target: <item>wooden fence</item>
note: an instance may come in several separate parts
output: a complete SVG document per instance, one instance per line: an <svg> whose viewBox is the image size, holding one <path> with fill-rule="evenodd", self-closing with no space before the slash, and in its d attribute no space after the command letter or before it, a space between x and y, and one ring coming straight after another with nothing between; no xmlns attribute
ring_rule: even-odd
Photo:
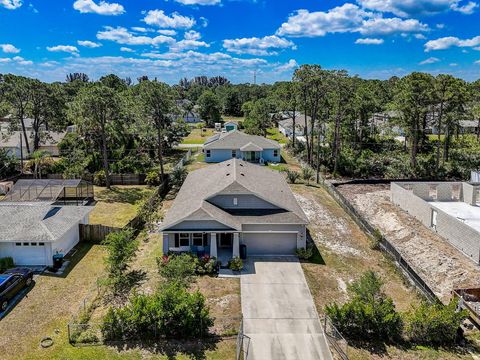
<svg viewBox="0 0 480 360"><path fill-rule="evenodd" d="M80 224L79 227L80 241L92 243L101 243L105 238L109 234L113 232L118 232L122 230L122 228L111 227L99 224Z"/></svg>

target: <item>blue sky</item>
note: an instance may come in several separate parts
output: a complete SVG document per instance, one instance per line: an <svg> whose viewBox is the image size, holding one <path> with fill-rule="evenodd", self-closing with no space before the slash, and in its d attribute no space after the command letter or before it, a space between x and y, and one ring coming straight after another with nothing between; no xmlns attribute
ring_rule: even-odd
<svg viewBox="0 0 480 360"><path fill-rule="evenodd" d="M317 63L326 68L344 69L364 77L384 79L394 75L402 76L412 71L424 71L434 73L449 73L467 80L480 79L480 5L474 0L357 0L343 1L321 0L38 0L0 0L0 73L15 73L52 81L63 80L66 73L76 71L85 72L93 79L111 72L134 79L144 74L173 84L183 77L224 75L234 82L248 82L253 80L253 72L257 72L257 81L269 83L290 78L294 69L303 63Z"/></svg>

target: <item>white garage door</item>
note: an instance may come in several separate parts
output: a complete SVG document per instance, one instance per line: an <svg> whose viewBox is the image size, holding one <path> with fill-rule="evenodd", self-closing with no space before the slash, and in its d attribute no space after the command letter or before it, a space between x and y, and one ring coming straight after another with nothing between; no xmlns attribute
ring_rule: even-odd
<svg viewBox="0 0 480 360"><path fill-rule="evenodd" d="M247 234L243 234L243 242L241 242L247 246L247 255L294 255L297 247L297 233L249 233Z"/></svg>
<svg viewBox="0 0 480 360"><path fill-rule="evenodd" d="M13 257L15 265L44 265L48 264L46 257L46 243L34 243L36 242L28 243L24 243L15 243L14 246Z"/></svg>

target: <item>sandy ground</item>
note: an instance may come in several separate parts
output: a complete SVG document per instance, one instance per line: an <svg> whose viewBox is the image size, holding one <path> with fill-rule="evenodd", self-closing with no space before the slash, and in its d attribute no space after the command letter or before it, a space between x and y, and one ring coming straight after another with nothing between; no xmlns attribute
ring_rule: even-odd
<svg viewBox="0 0 480 360"><path fill-rule="evenodd" d="M466 287L480 287L480 267L475 264L441 237L427 228L413 217L393 204L390 200L390 194L389 185L342 185L338 189L367 219L374 227L378 228L389 241L394 244L404 257L442 301L449 301L453 288Z"/></svg>

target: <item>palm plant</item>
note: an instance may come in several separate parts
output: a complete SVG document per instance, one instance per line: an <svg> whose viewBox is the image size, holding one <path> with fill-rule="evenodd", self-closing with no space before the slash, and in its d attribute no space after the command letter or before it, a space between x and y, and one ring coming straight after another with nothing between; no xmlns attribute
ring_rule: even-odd
<svg viewBox="0 0 480 360"><path fill-rule="evenodd" d="M301 176L304 181L309 185L309 183L312 178L314 173L312 168L306 166L302 168L302 171Z"/></svg>
<svg viewBox="0 0 480 360"><path fill-rule="evenodd" d="M31 158L25 165L25 169L31 172L33 167L33 173L35 179L41 179L42 175L42 169L53 165L54 161L49 152L42 150L35 150L31 156Z"/></svg>

